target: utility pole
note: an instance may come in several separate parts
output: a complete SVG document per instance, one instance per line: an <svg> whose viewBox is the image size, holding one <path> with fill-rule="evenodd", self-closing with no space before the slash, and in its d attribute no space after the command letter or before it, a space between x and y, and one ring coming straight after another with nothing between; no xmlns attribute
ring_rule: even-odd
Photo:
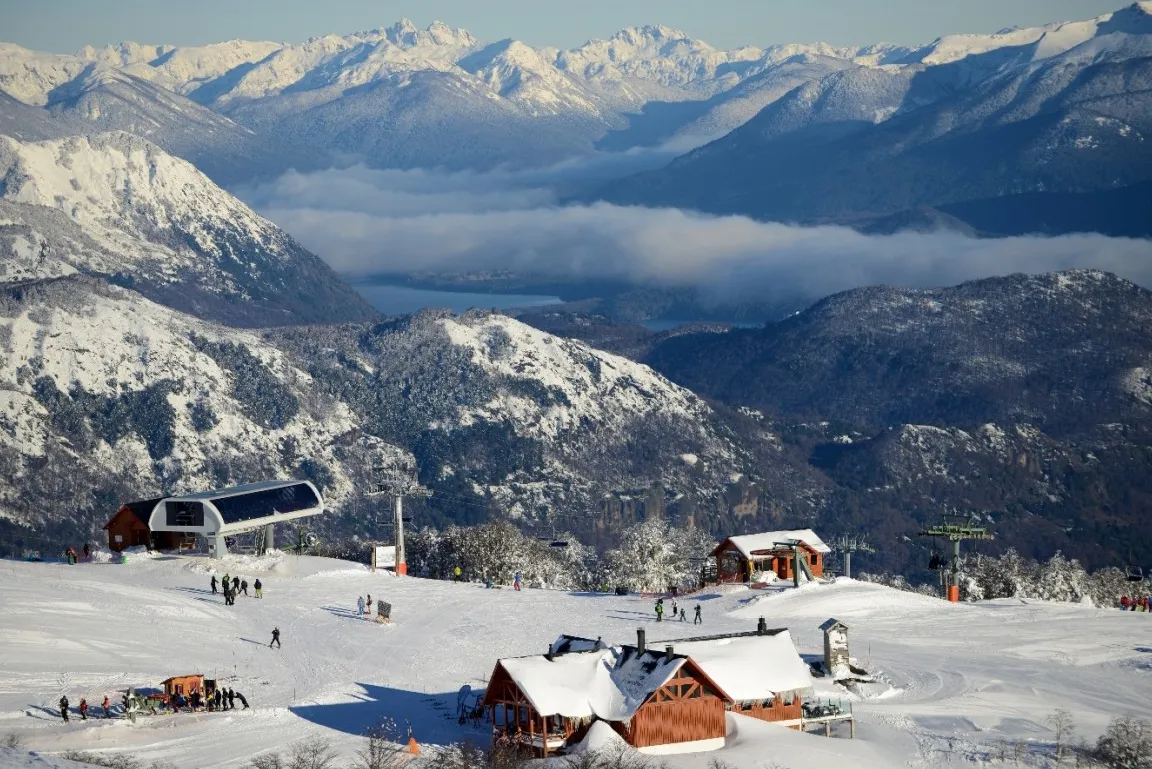
<svg viewBox="0 0 1152 769"><path fill-rule="evenodd" d="M393 466L382 465L372 468L376 479L369 487L368 496L389 494L394 500L394 515L393 528L395 547L395 574L406 575L407 567L404 543L403 498L408 497L426 498L432 496L432 491L420 485L415 464L405 461Z"/></svg>
<svg viewBox="0 0 1152 769"><path fill-rule="evenodd" d="M868 544L863 536L857 535L842 535L828 544L831 548L841 553L843 558L844 572L843 577L852 578L851 566L853 553L857 552L870 553L876 553L875 548Z"/></svg>
<svg viewBox="0 0 1152 769"><path fill-rule="evenodd" d="M945 514L943 523L928 527L921 532L920 536L946 539L952 543L952 558L950 579L947 588L947 599L952 602L959 602L959 575L960 543L965 540L977 541L994 539L994 535L988 531L986 527L977 525L975 515L965 517L955 514Z"/></svg>

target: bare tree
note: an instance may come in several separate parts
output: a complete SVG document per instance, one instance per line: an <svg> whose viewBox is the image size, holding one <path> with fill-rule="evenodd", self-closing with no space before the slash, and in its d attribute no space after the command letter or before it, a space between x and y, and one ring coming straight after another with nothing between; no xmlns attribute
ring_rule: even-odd
<svg viewBox="0 0 1152 769"><path fill-rule="evenodd" d="M1055 732L1055 745L1056 757L1058 761L1063 758L1067 747L1074 734L1075 726L1072 713L1066 709L1060 708L1055 711L1046 720Z"/></svg>

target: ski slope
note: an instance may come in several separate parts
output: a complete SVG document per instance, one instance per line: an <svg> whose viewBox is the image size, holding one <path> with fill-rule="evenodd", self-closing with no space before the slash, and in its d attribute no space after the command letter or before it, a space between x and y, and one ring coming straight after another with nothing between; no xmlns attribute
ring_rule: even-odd
<svg viewBox="0 0 1152 769"><path fill-rule="evenodd" d="M456 724L456 693L464 683L480 689L498 657L543 653L560 632L634 643L636 627L645 626L650 644L700 633L689 623L654 623L650 601L638 597L504 589L390 576L349 562L276 553L260 559L236 555L216 564L198 556L131 556L128 563L0 563L0 736L18 732L27 749L47 755L73 749L129 752L146 761L169 761L182 768L242 767L251 756L313 734L328 737L349 757L362 745L361 734L387 716L410 725L425 750L465 739L487 743L487 729ZM884 697L856 702L857 740L803 734L735 715L726 747L712 753L662 756L672 768L703 769L714 756L744 768L774 763L795 769L967 766L1005 741L1030 741L1040 750L1053 738L1044 718L1059 706L1075 713L1079 735L1093 741L1111 717L1126 712L1152 718L1152 615L1073 605L1001 601L958 606L865 583L843 581L768 592L726 587L689 600L703 605L704 633L754 629L757 616L790 629L802 654L819 654L823 644L817 625L832 615L849 624L853 657L893 685ZM157 686L168 676L197 672L216 677L249 698L251 711L143 716L134 724L122 719L60 722L55 702L66 692L74 707L86 696L95 715L105 693L116 703L124 686ZM240 596L233 608L208 591L212 566L264 584L264 600ZM355 617L356 598L367 593L393 603L394 624L382 625ZM0 752L0 766L50 766L11 752ZM281 628L283 649L268 649L272 626Z"/></svg>

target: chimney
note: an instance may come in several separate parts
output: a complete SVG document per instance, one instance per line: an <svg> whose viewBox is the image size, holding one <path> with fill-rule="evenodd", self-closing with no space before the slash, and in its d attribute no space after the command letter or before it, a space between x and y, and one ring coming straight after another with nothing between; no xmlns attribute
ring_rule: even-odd
<svg viewBox="0 0 1152 769"><path fill-rule="evenodd" d="M758 635L765 635L767 632L767 627L765 617L761 617L758 619L757 632Z"/></svg>
<svg viewBox="0 0 1152 769"><path fill-rule="evenodd" d="M673 646L669 645L670 646L666 646L666 661L671 664L674 654L674 650Z"/></svg>
<svg viewBox="0 0 1152 769"><path fill-rule="evenodd" d="M637 631L637 648L640 653L644 653L646 650L646 633L644 629L640 628Z"/></svg>

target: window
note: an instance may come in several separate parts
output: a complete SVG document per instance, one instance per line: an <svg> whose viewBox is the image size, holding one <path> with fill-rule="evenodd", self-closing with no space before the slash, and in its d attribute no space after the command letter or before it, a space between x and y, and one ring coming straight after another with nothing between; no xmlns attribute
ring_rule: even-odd
<svg viewBox="0 0 1152 769"><path fill-rule="evenodd" d="M275 513L290 513L320 506L320 502L316 495L308 485L301 483L283 487L244 493L212 500L213 504L219 511L225 523L235 523L271 515Z"/></svg>
<svg viewBox="0 0 1152 769"><path fill-rule="evenodd" d="M813 553L810 557L810 563L815 566L818 562L818 555Z"/></svg>
<svg viewBox="0 0 1152 769"><path fill-rule="evenodd" d="M169 501L165 503L166 521L166 526L195 528L204 526L204 514L203 503L196 501Z"/></svg>

